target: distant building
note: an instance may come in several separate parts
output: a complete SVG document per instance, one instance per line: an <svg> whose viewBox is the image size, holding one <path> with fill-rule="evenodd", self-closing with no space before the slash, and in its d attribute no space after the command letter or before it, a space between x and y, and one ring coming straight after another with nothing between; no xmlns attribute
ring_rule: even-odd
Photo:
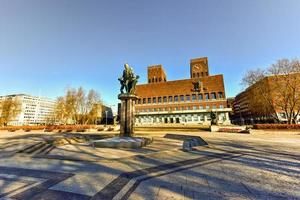
<svg viewBox="0 0 300 200"><path fill-rule="evenodd" d="M283 78L283 75L278 75L278 77L272 76L268 76L257 82L251 86L247 88L236 96L233 103L233 108L234 114L232 119L234 123L239 124L267 123L283 123L287 122L287 117L285 112L278 105L278 101L284 101L281 94L275 91L276 88L275 81L277 81L277 84L282 84L280 88L285 88L285 82L280 80ZM300 73L294 73L288 75L291 80L296 78L300 80ZM300 95L300 85L295 85L297 92L299 93L295 95ZM264 93L264 97L268 97L267 101L272 103L265 103L262 93ZM299 115L297 120L298 124L300 120L300 116ZM263 91L259 88L265 88ZM298 106L300 106L300 102L298 102ZM296 113L299 110L295 110Z"/></svg>
<svg viewBox="0 0 300 200"><path fill-rule="evenodd" d="M99 119L100 119L102 120L97 123L104 124L113 124L114 122L114 118L112 108L108 106L102 105L101 104L101 108L99 110L99 116L98 114Z"/></svg>
<svg viewBox="0 0 300 200"><path fill-rule="evenodd" d="M52 118L55 105L55 100L43 97L32 96L24 94L14 94L12 95L0 96L0 101L5 99L8 98L16 99L20 104L21 110L19 114L13 119L7 124L9 125L32 125L43 124L47 123L50 118Z"/></svg>
<svg viewBox="0 0 300 200"><path fill-rule="evenodd" d="M136 93L139 99L136 102L136 124L160 124L164 123L201 124L210 124L211 119L210 116L211 112L216 113L220 124L230 124L229 115L231 109L227 107L227 103L224 86L223 75L209 75L208 58L204 57L190 60L190 78L181 80L167 81L166 73L161 65L149 66L148 69L148 83L137 85L136 89Z"/></svg>

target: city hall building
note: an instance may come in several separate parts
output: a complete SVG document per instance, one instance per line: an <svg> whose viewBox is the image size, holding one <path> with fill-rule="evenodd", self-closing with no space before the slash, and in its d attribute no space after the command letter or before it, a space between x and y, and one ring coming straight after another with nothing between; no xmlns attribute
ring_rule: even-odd
<svg viewBox="0 0 300 200"><path fill-rule="evenodd" d="M162 66L163 65L148 66L148 83L137 85L136 90L136 94L138 98L135 105L135 121L136 125L147 124L211 124L211 112L215 113L219 124L230 124L229 113L232 109L227 107L227 103L224 86L223 75L210 75L209 72L208 61L207 57L190 60L190 78L187 79L168 81L167 76Z"/></svg>

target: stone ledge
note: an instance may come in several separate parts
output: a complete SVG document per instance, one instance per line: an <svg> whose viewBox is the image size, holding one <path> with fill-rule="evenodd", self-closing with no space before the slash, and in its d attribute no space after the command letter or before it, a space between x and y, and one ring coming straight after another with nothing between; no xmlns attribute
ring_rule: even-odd
<svg viewBox="0 0 300 200"><path fill-rule="evenodd" d="M149 144L153 141L153 138L135 137L115 137L106 139L100 140L95 140L91 142L92 146L98 148L140 148Z"/></svg>

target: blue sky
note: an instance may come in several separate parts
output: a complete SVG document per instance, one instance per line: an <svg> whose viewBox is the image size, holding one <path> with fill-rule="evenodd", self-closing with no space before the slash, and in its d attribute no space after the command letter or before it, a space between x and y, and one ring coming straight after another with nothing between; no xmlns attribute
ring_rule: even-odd
<svg viewBox="0 0 300 200"><path fill-rule="evenodd" d="M227 96L234 96L241 91L240 82L244 73L250 69L262 66L266 66L281 58L299 58L300 52L300 0L187 0L183 1L165 0L109 0L105 1L94 0L0 0L0 95L15 93L26 93L54 98L64 94L67 88L82 86L87 89L93 88L100 92L105 102L116 105L119 88L117 77L121 75L124 62L127 61L141 77L141 83L145 83L147 74L146 67L153 64L163 64L169 80L189 78L189 59L194 58L208 56L211 74L224 74Z"/></svg>

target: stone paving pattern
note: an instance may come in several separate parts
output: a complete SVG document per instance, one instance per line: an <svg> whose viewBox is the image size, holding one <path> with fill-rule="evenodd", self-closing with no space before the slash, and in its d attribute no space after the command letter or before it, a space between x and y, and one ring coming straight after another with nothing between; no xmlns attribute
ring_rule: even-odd
<svg viewBox="0 0 300 200"><path fill-rule="evenodd" d="M210 145L196 148L188 153L180 150L182 141L162 138L167 132L138 133L142 135L153 136L155 141L145 149L135 150L94 149L84 144L71 144L55 148L47 154L37 157L33 155L17 152L37 142L43 142L45 137L49 138L60 136L56 133L14 133L0 132L0 199L44 199L48 200L57 199L71 200L84 199L130 199L134 200L143 199L300 199L300 132L272 132L256 131L250 134L216 133L203 132L175 133L200 136Z"/></svg>

